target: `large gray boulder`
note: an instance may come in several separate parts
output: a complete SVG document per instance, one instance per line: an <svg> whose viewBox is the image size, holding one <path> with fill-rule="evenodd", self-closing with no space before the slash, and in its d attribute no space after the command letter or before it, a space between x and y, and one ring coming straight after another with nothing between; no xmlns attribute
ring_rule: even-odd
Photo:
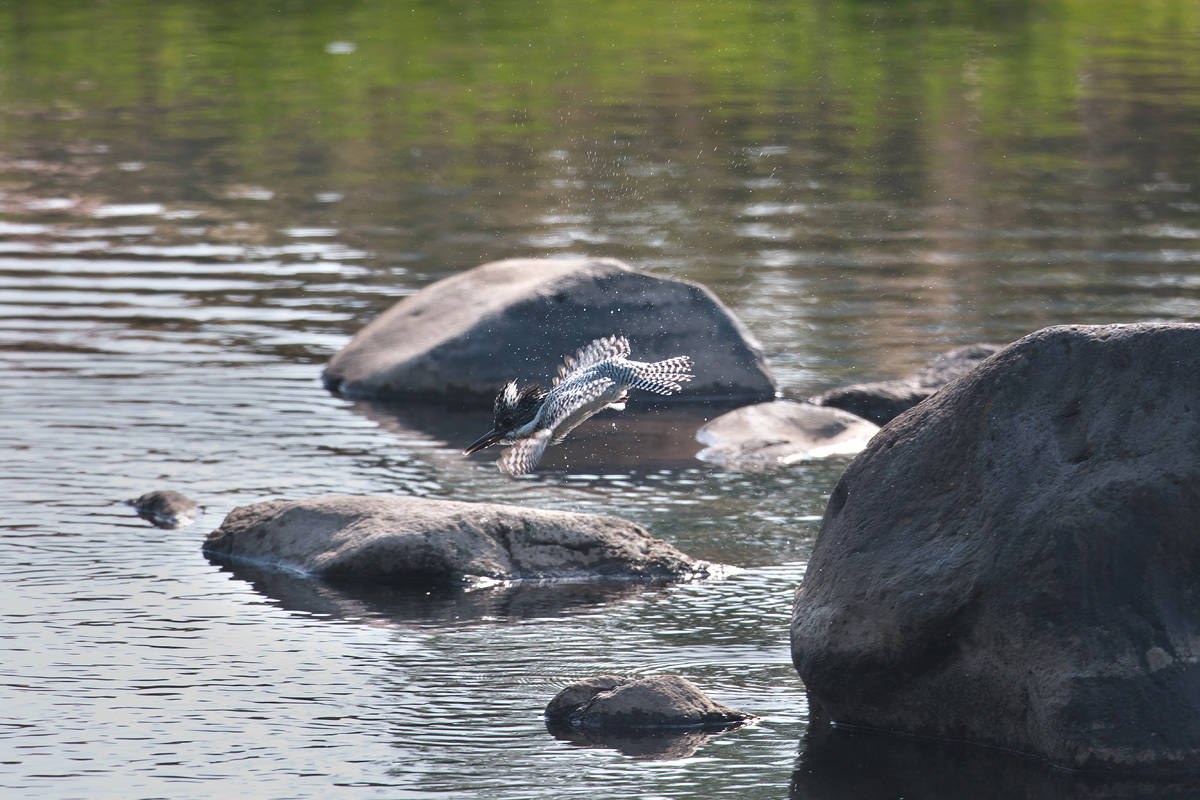
<svg viewBox="0 0 1200 800"><path fill-rule="evenodd" d="M1200 324L1052 327L1023 338L881 430L845 472L833 491L791 622L792 655L817 719L992 745L1032 754L1073 769L1200 769L1200 341Z"/></svg>
<svg viewBox="0 0 1200 800"><path fill-rule="evenodd" d="M944 386L965 374L1004 346L996 344L978 343L958 347L939 356L905 378L852 384L832 389L809 398L811 404L837 408L853 413L878 425L883 425L910 408L930 397Z"/></svg>
<svg viewBox="0 0 1200 800"><path fill-rule="evenodd" d="M499 504L471 503L409 497L331 496L295 501L264 502L234 509L202 546L208 555L321 576L359 576L451 584L475 584L498 581L562 579L601 579L676 580L707 576L717 571L714 565L694 560L632 523L614 518L580 513L539 510Z"/></svg>
<svg viewBox="0 0 1200 800"><path fill-rule="evenodd" d="M727 412L697 430L696 439L707 447L696 455L699 459L717 463L740 465L783 465L814 458L853 454L860 451L879 429L877 425L851 413L837 409L784 400L746 406Z"/></svg>
<svg viewBox="0 0 1200 800"><path fill-rule="evenodd" d="M511 378L548 384L563 359L594 339L619 333L629 337L634 360L652 361L688 354L695 363L695 378L676 396L654 397L655 403L714 398L767 399L775 395L775 382L757 342L741 322L707 288L695 283L649 275L613 259L516 259L489 263L440 281L401 301L362 329L327 365L322 376L328 389L349 397L447 399L459 404L491 404L499 388Z"/></svg>

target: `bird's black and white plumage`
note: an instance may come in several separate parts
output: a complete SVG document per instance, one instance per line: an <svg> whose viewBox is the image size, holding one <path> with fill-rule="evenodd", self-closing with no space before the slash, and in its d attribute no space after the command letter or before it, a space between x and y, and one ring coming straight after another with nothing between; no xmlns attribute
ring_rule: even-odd
<svg viewBox="0 0 1200 800"><path fill-rule="evenodd" d="M493 429L467 448L464 453L469 454L497 443L512 444L497 463L501 471L514 475L528 472L535 468L548 445L559 443L572 429L605 408L623 409L631 389L639 389L665 395L680 391L682 383L691 380L691 359L684 355L652 363L629 360L630 344L624 336L611 336L596 340L579 350L575 357L567 356L549 392L535 383L518 388L516 380L506 384L495 400Z"/></svg>

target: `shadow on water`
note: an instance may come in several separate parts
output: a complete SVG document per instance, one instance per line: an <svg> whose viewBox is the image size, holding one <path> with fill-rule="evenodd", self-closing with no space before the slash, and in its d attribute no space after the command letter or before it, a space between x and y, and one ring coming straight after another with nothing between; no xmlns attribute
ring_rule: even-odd
<svg viewBox="0 0 1200 800"><path fill-rule="evenodd" d="M556 738L582 748L611 749L629 757L642 760L672 760L690 757L698 749L711 739L734 728L715 731L698 729L646 731L642 733L614 732L597 729L582 729L560 722L546 720L547 731Z"/></svg>
<svg viewBox="0 0 1200 800"><path fill-rule="evenodd" d="M476 622L558 617L632 597L654 587L621 581L585 583L523 583L473 589L469 590L415 581L403 585L378 579L328 578L309 577L248 564L210 557L210 560L237 579L247 582L257 592L275 601L284 609L330 618L409 627L471 624Z"/></svg>
<svg viewBox="0 0 1200 800"><path fill-rule="evenodd" d="M793 774L789 795L794 800L894 800L901 797L933 800L969 797L979 800L1022 798L1029 800L1088 800L1092 798L1136 798L1148 800L1194 797L1200 792L1200 774L1151 775L1076 773L1054 769L1043 762L1025 756L953 742L918 739L874 731L839 728L813 722L803 741L799 766Z"/></svg>
<svg viewBox="0 0 1200 800"><path fill-rule="evenodd" d="M695 455L703 448L695 439L696 431L708 421L734 408L734 404L695 403L654 406L647 402L632 401L626 411L604 411L574 430L563 443L548 450L538 469L542 471L566 472L645 471L694 468L700 465ZM460 460L459 451L492 427L491 410L451 408L439 403L410 402L355 401L352 410L403 440L432 438L454 449L453 460ZM474 456L472 460L495 461L501 448L493 447Z"/></svg>

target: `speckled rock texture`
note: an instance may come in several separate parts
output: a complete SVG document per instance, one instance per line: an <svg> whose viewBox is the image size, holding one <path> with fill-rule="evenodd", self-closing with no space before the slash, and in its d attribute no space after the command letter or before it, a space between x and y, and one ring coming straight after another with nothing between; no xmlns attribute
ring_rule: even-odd
<svg viewBox="0 0 1200 800"><path fill-rule="evenodd" d="M697 431L696 440L708 446L696 456L705 461L737 465L783 465L814 458L858 453L879 429L877 425L847 411L784 400L740 407L709 422Z"/></svg>
<svg viewBox="0 0 1200 800"><path fill-rule="evenodd" d="M545 712L547 719L576 726L624 730L666 728L724 728L741 724L753 719L753 715L730 708L712 700L686 678L668 675L637 678L603 675L581 681L562 690L549 703Z"/></svg>
<svg viewBox="0 0 1200 800"><path fill-rule="evenodd" d="M650 275L613 259L516 259L489 263L440 281L400 301L362 329L327 365L322 376L328 389L348 397L446 400L463 405L490 405L500 387L510 379L549 384L563 358L595 339L620 333L630 340L634 360L651 361L687 354L695 363L695 377L679 394L652 398L657 403L719 398L762 400L775 396L776 384L757 342L743 324L704 285Z"/></svg>
<svg viewBox="0 0 1200 800"><path fill-rule="evenodd" d="M944 386L974 368L985 359L1002 349L1003 345L979 343L956 348L936 358L906 378L853 384L829 390L808 399L811 404L842 409L882 426L900 414L931 396Z"/></svg>
<svg viewBox="0 0 1200 800"><path fill-rule="evenodd" d="M413 579L450 584L526 580L628 579L654 581L680 580L708 576L718 571L716 566L690 558L631 522L605 516L524 508L515 506L404 497L356 496L329 496L296 501L265 502L234 509L203 544L208 555L315 575Z"/></svg>
<svg viewBox="0 0 1200 800"><path fill-rule="evenodd" d="M1200 344L1200 324L1140 324L1047 328L1018 341L881 430L835 486L795 605L791 628L792 655L817 719L1000 746L1074 769L1200 769Z"/></svg>

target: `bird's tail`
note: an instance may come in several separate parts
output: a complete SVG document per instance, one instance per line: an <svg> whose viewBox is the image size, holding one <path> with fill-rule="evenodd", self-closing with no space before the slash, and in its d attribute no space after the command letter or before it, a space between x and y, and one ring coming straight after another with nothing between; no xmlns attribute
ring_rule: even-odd
<svg viewBox="0 0 1200 800"><path fill-rule="evenodd" d="M672 394L682 390L682 383L690 381L693 377L691 373L692 361L688 356L679 356L653 363L637 363L634 371L635 382L630 385L636 388L664 395Z"/></svg>

